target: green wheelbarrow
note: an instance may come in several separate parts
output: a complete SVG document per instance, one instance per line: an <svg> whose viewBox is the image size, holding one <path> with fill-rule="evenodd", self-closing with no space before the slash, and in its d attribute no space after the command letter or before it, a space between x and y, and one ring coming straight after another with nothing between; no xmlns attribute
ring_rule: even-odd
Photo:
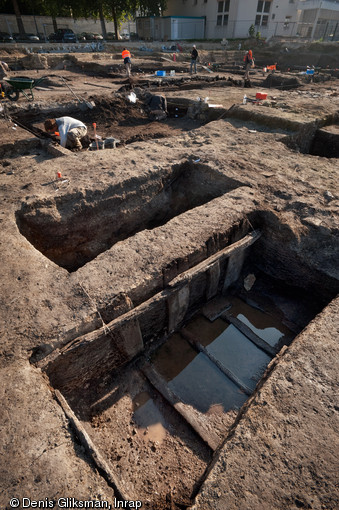
<svg viewBox="0 0 339 510"><path fill-rule="evenodd" d="M38 79L34 79L26 77L17 77L13 78L2 78L8 85L5 89L5 93L6 97L12 101L18 100L20 92L28 99L34 100L33 89L43 81L47 77L42 77Z"/></svg>

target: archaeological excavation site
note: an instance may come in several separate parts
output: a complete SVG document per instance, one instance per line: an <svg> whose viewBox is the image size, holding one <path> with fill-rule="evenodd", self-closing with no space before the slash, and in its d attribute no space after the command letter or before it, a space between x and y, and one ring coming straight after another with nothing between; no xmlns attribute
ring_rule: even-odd
<svg viewBox="0 0 339 510"><path fill-rule="evenodd" d="M149 52L134 42L131 77L126 76L119 44L107 46L103 52L82 52L53 45L47 50L0 46L1 60L9 66L0 103L1 269L1 424L0 507L5 508L140 508L152 510L280 510L293 509L334 510L339 508L338 334L339 82L339 43L294 45L286 52L281 44L254 47L255 63L248 82L243 83L243 52L201 43L197 74L189 74L188 50L174 59L154 44ZM67 117L80 120L88 129L79 151L60 145L61 134L46 132L45 121ZM151 117L145 103L148 96L165 96L168 105L165 118Z"/></svg>

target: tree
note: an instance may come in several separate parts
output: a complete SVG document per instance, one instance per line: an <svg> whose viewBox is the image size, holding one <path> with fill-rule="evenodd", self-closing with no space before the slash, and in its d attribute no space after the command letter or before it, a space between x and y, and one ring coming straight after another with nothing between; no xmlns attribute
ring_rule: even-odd
<svg viewBox="0 0 339 510"><path fill-rule="evenodd" d="M145 16L160 16L166 10L167 4L167 0L139 0L138 3L138 8L141 14Z"/></svg>
<svg viewBox="0 0 339 510"><path fill-rule="evenodd" d="M158 16L162 14L166 8L166 0L56 0L20 0L20 9L18 4L18 0L0 0L0 7L3 12L2 6L9 5L16 15L20 34L25 32L21 16L20 10L26 14L43 15L48 15L52 17L53 27L55 32L57 29L57 17L62 16L70 16L74 18L83 17L87 18L91 17L100 19L102 33L105 38L106 32L105 19L112 20L114 24L115 34L115 38L119 39L119 29L122 21L127 18L134 18L137 11L144 16Z"/></svg>
<svg viewBox="0 0 339 510"><path fill-rule="evenodd" d="M251 38L253 38L255 35L255 28L254 24L252 24L249 29L248 31Z"/></svg>
<svg viewBox="0 0 339 510"><path fill-rule="evenodd" d="M16 18L18 29L20 34L23 35L25 34L25 31L20 11L17 0L12 0L14 11Z"/></svg>

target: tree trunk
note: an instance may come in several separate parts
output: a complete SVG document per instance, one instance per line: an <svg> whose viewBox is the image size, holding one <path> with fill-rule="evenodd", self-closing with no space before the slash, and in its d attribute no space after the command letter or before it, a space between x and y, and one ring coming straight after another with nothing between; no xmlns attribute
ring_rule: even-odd
<svg viewBox="0 0 339 510"><path fill-rule="evenodd" d="M54 32L56 32L58 28L57 26L57 22L55 17L53 15L52 18L53 28Z"/></svg>
<svg viewBox="0 0 339 510"><path fill-rule="evenodd" d="M104 13L103 15L102 1L101 3L100 1L99 6L99 13L101 26L102 34L104 38L105 40L107 36L107 35L105 23Z"/></svg>
<svg viewBox="0 0 339 510"><path fill-rule="evenodd" d="M114 4L112 7L112 14L114 26L115 35L115 39L117 40L119 39L118 24L117 16L115 6L114 8Z"/></svg>
<svg viewBox="0 0 339 510"><path fill-rule="evenodd" d="M12 0L12 2L16 18L18 28L20 35L24 35L25 33L25 31L19 8L17 1L18 0Z"/></svg>

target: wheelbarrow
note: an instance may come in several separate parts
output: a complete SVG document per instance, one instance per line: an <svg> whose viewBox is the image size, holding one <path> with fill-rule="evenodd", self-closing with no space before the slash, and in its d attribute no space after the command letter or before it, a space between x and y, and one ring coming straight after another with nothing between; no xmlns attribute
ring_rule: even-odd
<svg viewBox="0 0 339 510"><path fill-rule="evenodd" d="M5 92L6 97L12 101L18 100L20 92L28 99L34 100L33 89L40 84L43 80L48 77L42 77L38 79L34 79L26 77L15 77L13 78L2 78L9 86L6 87ZM29 91L27 93L24 91Z"/></svg>

